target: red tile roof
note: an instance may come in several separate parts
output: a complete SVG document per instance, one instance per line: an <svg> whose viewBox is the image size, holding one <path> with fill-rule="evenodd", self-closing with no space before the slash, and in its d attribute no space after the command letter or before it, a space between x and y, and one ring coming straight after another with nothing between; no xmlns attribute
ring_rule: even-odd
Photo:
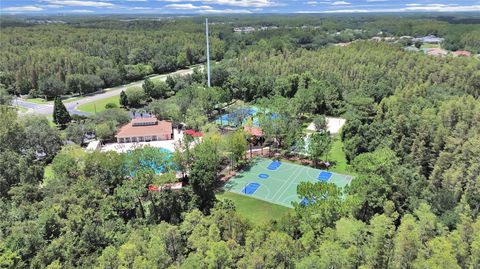
<svg viewBox="0 0 480 269"><path fill-rule="evenodd" d="M454 51L456 52L451 52L456 56L464 56L469 57L471 56L471 52L467 51Z"/></svg>
<svg viewBox="0 0 480 269"><path fill-rule="evenodd" d="M194 137L202 137L203 135L203 133L202 132L198 132L192 129L189 129L185 131L184 134L190 135Z"/></svg>
<svg viewBox="0 0 480 269"><path fill-rule="evenodd" d="M143 123L155 121L158 121L157 118L153 117L147 117L145 118L135 118L131 120L131 123Z"/></svg>
<svg viewBox="0 0 480 269"><path fill-rule="evenodd" d="M140 126L133 126L132 123L144 122L148 122L152 121L152 118L142 118L132 120L130 123L129 123L120 128L116 136L118 138L134 137L143 136L163 136L172 134L172 123L168 121L156 121L156 124L152 125Z"/></svg>
<svg viewBox="0 0 480 269"><path fill-rule="evenodd" d="M427 50L427 54L434 56L441 56L449 54L447 53L449 52L445 50L440 48L430 48Z"/></svg>
<svg viewBox="0 0 480 269"><path fill-rule="evenodd" d="M244 126L245 131L251 134L252 135L259 137L263 136L263 132L261 128L257 127L254 127Z"/></svg>

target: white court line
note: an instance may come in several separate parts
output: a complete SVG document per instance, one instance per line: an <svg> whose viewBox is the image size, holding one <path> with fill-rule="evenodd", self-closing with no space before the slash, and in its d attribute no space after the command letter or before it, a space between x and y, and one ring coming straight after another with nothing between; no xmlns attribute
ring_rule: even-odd
<svg viewBox="0 0 480 269"><path fill-rule="evenodd" d="M270 197L271 191L270 193L270 188L268 188L268 186L264 184L261 184L259 188L263 186L268 193L265 197L264 199L268 199L269 195ZM260 196L255 196L256 198Z"/></svg>
<svg viewBox="0 0 480 269"><path fill-rule="evenodd" d="M291 181L290 181L288 186L287 187L287 188L285 188L281 195L283 195L287 189L289 189L289 187L293 184L297 185L298 186L302 181L293 180ZM298 167L297 172L296 174L298 175L299 174L303 171L301 170L305 168L303 167ZM283 202L285 200L284 198Z"/></svg>
<svg viewBox="0 0 480 269"><path fill-rule="evenodd" d="M280 198L283 193L285 193L286 189L286 188L284 189L286 183L288 187L291 183L290 179L297 174L299 174L299 171L302 169L297 168L287 179L287 181L286 179L283 185L282 183L282 185L279 189L279 191L275 194L273 198L275 198L279 192L283 190L284 191L280 194Z"/></svg>
<svg viewBox="0 0 480 269"><path fill-rule="evenodd" d="M292 195L285 198L280 202L286 204L287 204L288 200L292 197L296 198L292 200L296 200L298 198L298 194L296 195Z"/></svg>

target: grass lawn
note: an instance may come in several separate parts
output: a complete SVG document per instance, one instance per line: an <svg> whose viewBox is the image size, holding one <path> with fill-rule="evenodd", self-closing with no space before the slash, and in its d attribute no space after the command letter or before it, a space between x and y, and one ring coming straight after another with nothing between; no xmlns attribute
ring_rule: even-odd
<svg viewBox="0 0 480 269"><path fill-rule="evenodd" d="M332 147L327 157L324 156L322 159L326 159L331 162L332 162L336 163L328 170L330 171L342 174L346 174L354 176L356 176L356 174L351 167L352 166L347 163L346 155L343 149L343 142L342 142L340 137L336 136L333 143Z"/></svg>
<svg viewBox="0 0 480 269"><path fill-rule="evenodd" d="M53 116L51 115L49 115L46 117L49 122L49 125L52 127L57 127L57 126L53 121Z"/></svg>
<svg viewBox="0 0 480 269"><path fill-rule="evenodd" d="M41 98L28 98L24 99L25 101L38 104L51 104L54 102L52 101L45 101L45 99Z"/></svg>
<svg viewBox="0 0 480 269"><path fill-rule="evenodd" d="M78 106L77 109L81 111L91 113L100 112L105 110L105 105L109 103L113 103L120 107L119 101L120 97L118 96L112 96L110 97L94 101L89 103L83 104Z"/></svg>
<svg viewBox="0 0 480 269"><path fill-rule="evenodd" d="M52 167L52 165L50 164L46 166L44 170L43 184L41 185L46 186L49 182L49 181L53 179L54 175Z"/></svg>
<svg viewBox="0 0 480 269"><path fill-rule="evenodd" d="M23 113L28 112L28 109L24 107L18 106L15 107L17 111Z"/></svg>
<svg viewBox="0 0 480 269"><path fill-rule="evenodd" d="M75 97L69 97L65 99L61 100L65 103L73 102L79 100L83 99L84 98L89 97L87 96L77 96Z"/></svg>
<svg viewBox="0 0 480 269"><path fill-rule="evenodd" d="M233 201L236 207L236 211L237 211L239 215L251 221L253 224L258 225L264 224L271 220L277 220L279 219L288 212L294 210L292 209L260 200L229 192L224 192L222 193L217 193L216 197L220 200L229 199Z"/></svg>
<svg viewBox="0 0 480 269"><path fill-rule="evenodd" d="M440 48L440 45L436 44L430 44L424 43L426 44L422 44L421 48Z"/></svg>

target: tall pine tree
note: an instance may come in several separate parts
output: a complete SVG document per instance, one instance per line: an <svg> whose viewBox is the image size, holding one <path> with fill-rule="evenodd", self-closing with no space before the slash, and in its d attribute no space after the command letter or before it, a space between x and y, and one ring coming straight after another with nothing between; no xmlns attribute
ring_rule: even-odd
<svg viewBox="0 0 480 269"><path fill-rule="evenodd" d="M155 98L154 90L155 86L153 82L148 78L146 79L145 79L143 84L142 87L145 92L149 97L154 98Z"/></svg>
<svg viewBox="0 0 480 269"><path fill-rule="evenodd" d="M53 121L58 125L60 125L63 129L71 120L71 119L70 115L62 101L61 101L59 97L56 97L54 102Z"/></svg>
<svg viewBox="0 0 480 269"><path fill-rule="evenodd" d="M123 107L127 107L128 105L128 101L126 93L123 90L120 95L120 105Z"/></svg>

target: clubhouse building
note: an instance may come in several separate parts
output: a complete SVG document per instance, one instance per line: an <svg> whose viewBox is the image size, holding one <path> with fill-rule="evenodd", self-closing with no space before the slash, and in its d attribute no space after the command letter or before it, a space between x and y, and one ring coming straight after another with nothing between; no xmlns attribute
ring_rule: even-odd
<svg viewBox="0 0 480 269"><path fill-rule="evenodd" d="M154 117L147 118L135 118L129 123L120 128L120 129L115 137L118 143L146 142L155 141L169 140L173 139L173 130L172 123L168 121L160 121Z"/></svg>

